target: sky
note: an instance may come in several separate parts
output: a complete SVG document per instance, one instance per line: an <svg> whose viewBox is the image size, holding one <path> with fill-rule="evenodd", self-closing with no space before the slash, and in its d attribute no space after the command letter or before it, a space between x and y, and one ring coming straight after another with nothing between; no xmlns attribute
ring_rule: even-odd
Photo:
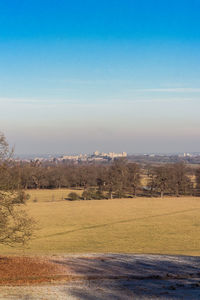
<svg viewBox="0 0 200 300"><path fill-rule="evenodd" d="M155 153L200 152L200 20L199 16L200 0L83 0L0 0L0 129L6 136L11 146L15 147L16 154L73 153L90 153L96 150L135 153Z"/></svg>

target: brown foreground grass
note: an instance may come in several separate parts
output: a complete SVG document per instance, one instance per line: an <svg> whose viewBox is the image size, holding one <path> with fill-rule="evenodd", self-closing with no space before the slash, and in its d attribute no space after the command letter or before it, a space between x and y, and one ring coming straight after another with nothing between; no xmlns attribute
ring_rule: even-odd
<svg viewBox="0 0 200 300"><path fill-rule="evenodd" d="M65 274L67 267L64 268L63 266L56 264L46 258L32 257L21 256L23 257L15 256L0 256L0 285L24 285L35 284L57 280Z"/></svg>

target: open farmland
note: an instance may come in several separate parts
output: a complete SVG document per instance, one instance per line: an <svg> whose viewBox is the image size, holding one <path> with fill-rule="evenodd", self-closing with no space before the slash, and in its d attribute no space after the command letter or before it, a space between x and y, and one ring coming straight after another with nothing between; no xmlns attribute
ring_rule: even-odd
<svg viewBox="0 0 200 300"><path fill-rule="evenodd" d="M30 191L31 197L27 204L27 209L32 216L37 220L39 229L36 231L34 239L30 243L29 248L25 250L26 254L92 253L109 253L107 252L128 253L180 254L189 255L200 255L200 198L190 197L182 197L178 198L172 197L160 199L161 198L144 198L103 200L81 201L70 201L62 200L64 196L68 194L67 190L43 190L38 191ZM1 253L8 254L17 254L25 252L17 248L12 249L1 246ZM32 201L37 197L37 202Z"/></svg>

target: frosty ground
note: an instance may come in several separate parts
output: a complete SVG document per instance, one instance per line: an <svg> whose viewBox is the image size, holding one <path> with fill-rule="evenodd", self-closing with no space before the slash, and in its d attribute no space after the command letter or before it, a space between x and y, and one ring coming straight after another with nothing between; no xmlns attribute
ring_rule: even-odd
<svg viewBox="0 0 200 300"><path fill-rule="evenodd" d="M45 260L60 268L57 277L49 277L47 282L43 282L39 284L32 284L28 283L15 286L9 285L0 286L0 299L28 299L33 300L76 299L92 300L95 299L103 300L112 299L121 299L125 300L132 299L200 299L200 258L193 256L148 255L114 254L84 254L80 255L58 255L46 257Z"/></svg>

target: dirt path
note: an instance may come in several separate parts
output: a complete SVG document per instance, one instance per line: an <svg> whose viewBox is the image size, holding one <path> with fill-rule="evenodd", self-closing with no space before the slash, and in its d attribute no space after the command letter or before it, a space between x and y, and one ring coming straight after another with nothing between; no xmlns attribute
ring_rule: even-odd
<svg viewBox="0 0 200 300"><path fill-rule="evenodd" d="M62 273L58 279L59 281L53 281L47 284L23 286L0 286L0 300L4 299L43 300L79 299L90 300L97 299L101 300L116 299L121 299L125 300L132 299L200 299L200 257L174 256L146 255L103 254L93 255L88 255L54 256L48 258L51 263L61 267Z"/></svg>

